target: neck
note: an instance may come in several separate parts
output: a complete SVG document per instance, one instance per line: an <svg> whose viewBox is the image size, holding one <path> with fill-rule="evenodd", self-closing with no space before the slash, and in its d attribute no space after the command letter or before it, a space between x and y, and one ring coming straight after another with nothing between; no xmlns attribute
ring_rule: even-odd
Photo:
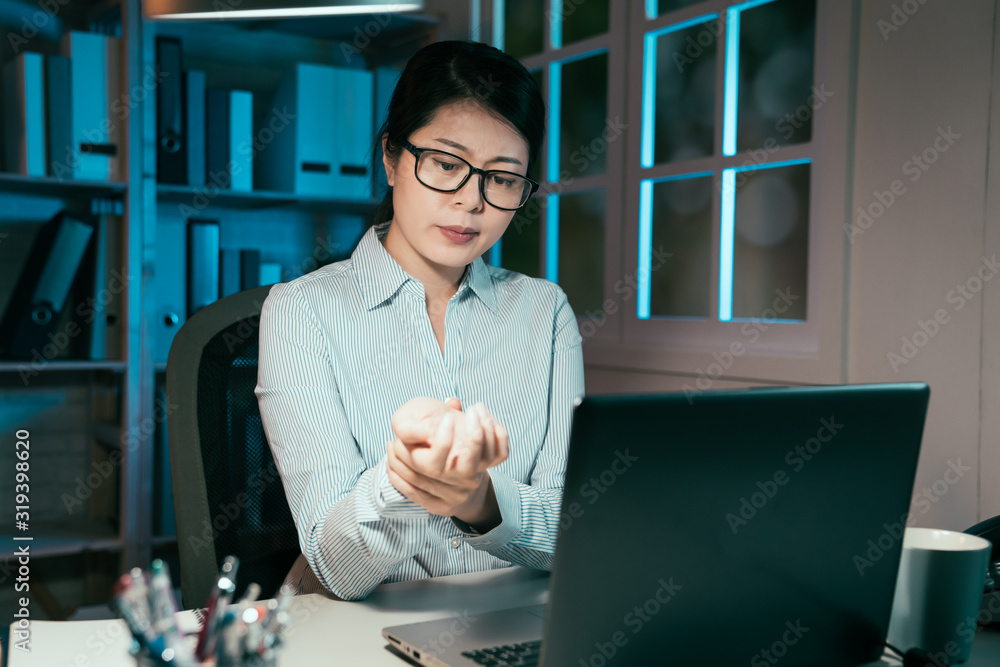
<svg viewBox="0 0 1000 667"><path fill-rule="evenodd" d="M456 293L465 273L467 267L447 267L429 261L413 250L412 246L405 242L395 224L391 224L387 235L381 242L384 248L403 270L422 284L428 301L448 300Z"/></svg>

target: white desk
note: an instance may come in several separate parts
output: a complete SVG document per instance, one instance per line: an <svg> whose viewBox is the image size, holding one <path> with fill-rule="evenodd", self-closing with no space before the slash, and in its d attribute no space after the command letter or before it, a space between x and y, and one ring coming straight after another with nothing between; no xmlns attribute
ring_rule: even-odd
<svg viewBox="0 0 1000 667"><path fill-rule="evenodd" d="M364 602L341 602L313 594L295 598L291 611L294 625L279 661L279 667L350 665L405 667L406 663L387 650L380 630L386 626L453 616L471 615L499 609L545 602L547 598L548 576L521 567L419 581L382 585ZM32 626L31 654L16 650L10 652L8 667L90 667L135 667L128 654L129 637L123 622L106 620L73 622L35 622ZM1000 632L981 632L974 642L972 656L966 667L996 667L1000 662ZM891 658L871 665L898 666L899 662ZM193 621L193 616L186 613L187 622Z"/></svg>

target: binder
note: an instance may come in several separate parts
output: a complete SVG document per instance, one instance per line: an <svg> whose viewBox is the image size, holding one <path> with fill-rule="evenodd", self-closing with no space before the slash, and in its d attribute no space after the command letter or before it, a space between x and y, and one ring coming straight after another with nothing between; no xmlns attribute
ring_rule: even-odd
<svg viewBox="0 0 1000 667"><path fill-rule="evenodd" d="M241 291L241 251L238 249L224 249L220 251L220 298L224 297L237 293Z"/></svg>
<svg viewBox="0 0 1000 667"><path fill-rule="evenodd" d="M101 181L119 178L119 149L124 119L112 115L111 110L120 89L120 39L92 33L72 31L64 35L62 47L64 55L70 58L71 126L72 153L66 163L60 166L56 176Z"/></svg>
<svg viewBox="0 0 1000 667"><path fill-rule="evenodd" d="M219 296L219 270L220 226L218 220L190 219L187 222L187 289L188 317L204 307L218 300Z"/></svg>
<svg viewBox="0 0 1000 667"><path fill-rule="evenodd" d="M45 166L46 152L44 71L44 57L39 53L22 52L5 65L3 75L4 135L6 170L30 176L44 176L46 172Z"/></svg>
<svg viewBox="0 0 1000 667"><path fill-rule="evenodd" d="M207 183L219 188L240 191L251 191L253 186L252 160L253 106L252 93L245 91L217 89L208 89L206 93L206 115Z"/></svg>
<svg viewBox="0 0 1000 667"><path fill-rule="evenodd" d="M60 166L70 165L72 156L71 101L71 85L70 62L67 57L56 55L46 55L45 61L46 116L47 132L47 171L49 175L59 176Z"/></svg>
<svg viewBox="0 0 1000 667"><path fill-rule="evenodd" d="M90 323L91 332L89 358L96 360L118 360L123 358L122 340L122 329L124 325L124 309L125 291L128 281L125 268L120 225L106 215L101 215L97 222L94 252L93 291L81 310L85 321Z"/></svg>
<svg viewBox="0 0 1000 667"><path fill-rule="evenodd" d="M282 111L281 115L274 114L261 126L274 130L274 139L260 155L260 179L262 187L273 190L358 200L370 199L371 193L370 170L368 152L373 131L374 86L372 73L367 71L298 63L283 78L271 108Z"/></svg>
<svg viewBox="0 0 1000 667"><path fill-rule="evenodd" d="M157 135L156 133L157 177L158 182L169 184L187 184L187 144L183 128L184 108L181 41L177 38L156 36L156 66L160 81L157 87L156 110Z"/></svg>
<svg viewBox="0 0 1000 667"><path fill-rule="evenodd" d="M192 70L185 73L183 77L184 89L184 117L182 126L187 159L186 168L187 184L194 186L204 186L206 182L206 131L205 127L206 101L206 76L204 71Z"/></svg>
<svg viewBox="0 0 1000 667"><path fill-rule="evenodd" d="M69 294L78 273L94 229L91 223L75 217L63 211L44 224L36 237L16 289L0 322L0 356L12 359L51 359L62 355L76 337L68 331L56 331L67 306Z"/></svg>
<svg viewBox="0 0 1000 667"><path fill-rule="evenodd" d="M252 249L245 249L240 251L241 265L241 292L261 285L260 280L260 251Z"/></svg>
<svg viewBox="0 0 1000 667"><path fill-rule="evenodd" d="M162 420L157 425L154 444L154 477L153 500L153 517L152 534L158 536L172 536L177 534L173 488L172 482L167 420ZM165 387L157 386L155 401L160 406L167 406Z"/></svg>
<svg viewBox="0 0 1000 667"><path fill-rule="evenodd" d="M156 305L155 315L151 323L154 343L153 352L153 363L166 364L173 337L186 321L187 310L186 271L186 226L184 221L173 217L163 216L158 219L156 227L156 251L155 272L150 281Z"/></svg>
<svg viewBox="0 0 1000 667"><path fill-rule="evenodd" d="M375 129L376 133L382 127L387 118L389 104L399 78L402 72L398 68L380 67L375 70L374 78L375 94ZM380 201L386 194L388 187L384 167L380 163L375 165L375 196Z"/></svg>

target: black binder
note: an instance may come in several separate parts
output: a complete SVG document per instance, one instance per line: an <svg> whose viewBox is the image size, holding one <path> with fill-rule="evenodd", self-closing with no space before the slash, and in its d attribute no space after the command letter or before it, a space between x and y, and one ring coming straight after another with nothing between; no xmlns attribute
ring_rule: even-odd
<svg viewBox="0 0 1000 667"><path fill-rule="evenodd" d="M188 181L186 144L183 125L184 109L182 58L180 39L158 36L156 40L156 60L160 81L157 91L157 180L162 183L185 185Z"/></svg>
<svg viewBox="0 0 1000 667"><path fill-rule="evenodd" d="M70 293L94 231L94 224L75 217L63 211L45 224L36 237L18 284L0 323L0 357L11 359L50 359L62 356L76 338L71 331L57 331L61 317L69 304Z"/></svg>
<svg viewBox="0 0 1000 667"><path fill-rule="evenodd" d="M70 173L73 156L70 61L67 57L56 55L45 55L47 142L47 173L52 176L62 177Z"/></svg>
<svg viewBox="0 0 1000 667"><path fill-rule="evenodd" d="M204 71L192 70L184 73L184 110L183 129L185 145L181 151L186 153L186 184L199 187L206 185L206 132L205 125L206 103L206 76Z"/></svg>

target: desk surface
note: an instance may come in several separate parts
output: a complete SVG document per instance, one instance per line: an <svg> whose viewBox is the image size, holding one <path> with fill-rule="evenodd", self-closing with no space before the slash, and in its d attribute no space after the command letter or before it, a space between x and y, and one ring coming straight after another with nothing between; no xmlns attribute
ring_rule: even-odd
<svg viewBox="0 0 1000 667"><path fill-rule="evenodd" d="M363 664L367 666L404 667L407 663L388 651L381 634L382 627L540 603L547 600L548 575L516 567L501 570L383 585L362 602L335 601L318 595L307 595L296 598L291 609L293 624L278 666ZM129 636L122 621L105 620L72 622L32 622L31 653L11 649L8 667L63 666L135 667L128 654ZM1000 663L1000 632L981 632L975 640L971 657L965 667L994 667ZM871 665L898 666L898 661L888 658ZM193 615L186 611L183 619L193 623Z"/></svg>

